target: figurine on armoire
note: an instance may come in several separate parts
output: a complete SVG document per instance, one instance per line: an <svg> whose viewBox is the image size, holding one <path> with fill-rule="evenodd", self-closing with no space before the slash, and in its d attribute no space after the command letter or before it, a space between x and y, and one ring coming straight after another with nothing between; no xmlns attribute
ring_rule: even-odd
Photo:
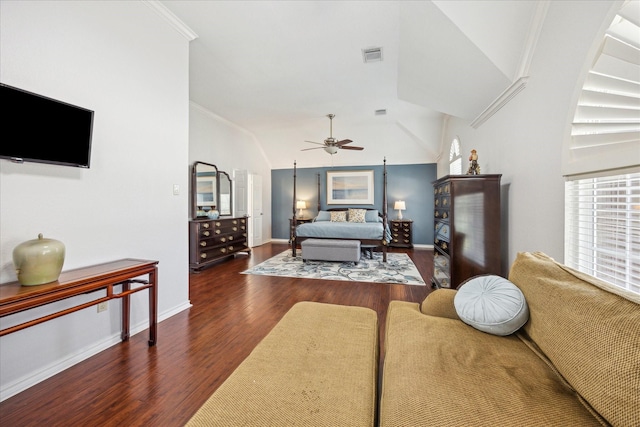
<svg viewBox="0 0 640 427"><path fill-rule="evenodd" d="M467 172L467 175L476 175L480 174L480 167L477 161L478 157L476 149L472 149L469 158L470 163L469 168Z"/></svg>

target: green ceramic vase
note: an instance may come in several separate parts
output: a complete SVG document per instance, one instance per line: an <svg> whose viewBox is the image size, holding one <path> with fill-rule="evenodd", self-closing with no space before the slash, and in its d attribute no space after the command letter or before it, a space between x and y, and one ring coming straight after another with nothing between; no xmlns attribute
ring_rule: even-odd
<svg viewBox="0 0 640 427"><path fill-rule="evenodd" d="M28 286L39 285L56 281L61 273L65 256L65 247L63 243L55 239L43 238L43 234L39 234L37 239L27 241L20 244L13 249L13 260L19 284Z"/></svg>

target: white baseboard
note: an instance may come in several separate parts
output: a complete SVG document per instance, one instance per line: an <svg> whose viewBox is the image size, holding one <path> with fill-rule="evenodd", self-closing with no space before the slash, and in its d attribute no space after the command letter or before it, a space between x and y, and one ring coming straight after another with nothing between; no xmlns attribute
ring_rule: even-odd
<svg viewBox="0 0 640 427"><path fill-rule="evenodd" d="M272 243L282 243L289 244L289 240L287 239L277 239L273 238L269 241Z"/></svg>
<svg viewBox="0 0 640 427"><path fill-rule="evenodd" d="M84 348L75 353L50 364L30 374L24 376L4 386L0 390L0 402L5 400L49 378L82 361L87 359L112 346L121 343L120 331L109 336L90 346ZM186 302L158 315L158 323L192 306L191 302ZM143 321L130 327L130 337L149 328L148 321Z"/></svg>
<svg viewBox="0 0 640 427"><path fill-rule="evenodd" d="M434 246L433 245L419 244L414 244L414 249L429 250L433 250L434 248Z"/></svg>

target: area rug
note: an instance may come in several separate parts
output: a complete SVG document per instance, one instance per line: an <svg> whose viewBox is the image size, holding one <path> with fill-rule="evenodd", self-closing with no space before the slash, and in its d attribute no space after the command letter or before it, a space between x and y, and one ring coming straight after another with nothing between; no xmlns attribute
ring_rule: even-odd
<svg viewBox="0 0 640 427"><path fill-rule="evenodd" d="M425 283L415 265L406 253L387 253L387 263L382 263L382 253L373 252L373 259L363 255L358 263L348 262L303 261L299 250L296 257L292 256L291 250L287 250L243 272L245 274L316 279L398 284L425 286Z"/></svg>

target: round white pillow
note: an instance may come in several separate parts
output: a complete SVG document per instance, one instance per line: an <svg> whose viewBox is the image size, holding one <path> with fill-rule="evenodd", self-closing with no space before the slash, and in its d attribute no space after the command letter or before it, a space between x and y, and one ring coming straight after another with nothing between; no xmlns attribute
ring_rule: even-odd
<svg viewBox="0 0 640 427"><path fill-rule="evenodd" d="M483 332L502 336L512 334L525 324L529 317L529 310L523 294L517 286L505 278L494 275L483 275L469 279L460 286L454 298L454 306L458 315L463 322Z"/></svg>

